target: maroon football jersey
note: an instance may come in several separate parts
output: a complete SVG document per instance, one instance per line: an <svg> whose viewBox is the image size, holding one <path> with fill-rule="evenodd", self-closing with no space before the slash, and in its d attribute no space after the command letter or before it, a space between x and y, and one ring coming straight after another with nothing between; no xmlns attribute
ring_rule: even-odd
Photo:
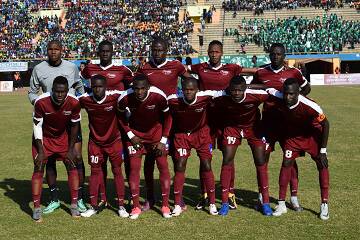
<svg viewBox="0 0 360 240"><path fill-rule="evenodd" d="M220 116L219 121L221 121L223 126L226 127L250 128L259 122L261 117L259 108L259 105L266 101L270 97L266 91L260 90L246 89L244 94L244 98L240 102L236 102L232 100L231 96L227 95L222 96L214 100L215 112Z"/></svg>
<svg viewBox="0 0 360 240"><path fill-rule="evenodd" d="M259 68L255 74L251 84L263 84L267 86L269 88L274 88L279 91L283 91L283 84L287 78L293 78L297 79L300 86L303 87L308 83L306 79L305 79L300 71L296 68L285 66L277 70L274 70L271 66L271 64L267 64L264 68ZM264 111L267 111L271 109L274 104L272 101L269 101L264 104Z"/></svg>
<svg viewBox="0 0 360 240"><path fill-rule="evenodd" d="M93 64L89 63L81 72L81 76L86 79L90 79L93 75L97 75L98 74L103 76L106 77L107 81L107 90L118 90L122 91L128 88L128 87L132 80L133 76L133 74L131 70L125 66L116 66L112 64L108 66L104 67L103 67L99 64Z"/></svg>
<svg viewBox="0 0 360 240"><path fill-rule="evenodd" d="M80 106L79 102L75 96L68 94L64 102L61 106L58 106L52 102L51 97L51 93L48 92L41 95L36 99L34 106L34 119L39 121L43 119L42 129L43 131L43 137L50 138L54 138L58 139L62 141L66 141L66 146L68 141L66 128L70 122L79 122L81 119L80 110Z"/></svg>
<svg viewBox="0 0 360 240"><path fill-rule="evenodd" d="M123 122L121 124L125 131L127 133L133 129L139 132L145 133L150 131L155 128L161 126L164 121L163 120L164 113L169 111L169 109L165 93L159 89L153 86L151 86L145 99L141 101L136 98L133 90L129 89L120 96L118 104L119 110L124 121L127 116L127 123ZM163 125L163 136L169 136L170 126Z"/></svg>
<svg viewBox="0 0 360 240"><path fill-rule="evenodd" d="M208 122L207 117L207 109L208 105L212 98L220 96L226 93L222 91L209 91L201 91L196 94L196 98L192 103L188 103L184 98L182 93L170 95L168 98L170 112L172 119L172 128L174 131L174 133L191 133L196 131L207 125Z"/></svg>
<svg viewBox="0 0 360 240"><path fill-rule="evenodd" d="M199 76L200 90L222 90L226 89L229 85L231 80L234 76L240 75L242 71L242 67L236 64L222 64L215 68L205 61L204 63L192 65L189 66L190 71L195 73Z"/></svg>
<svg viewBox="0 0 360 240"><path fill-rule="evenodd" d="M138 70L138 72L147 75L150 84L160 89L168 96L171 94L175 94L177 91L178 77L184 74L186 70L183 64L176 60L171 61L167 60L165 62L159 65L155 65L152 61L145 64L142 68Z"/></svg>
<svg viewBox="0 0 360 240"><path fill-rule="evenodd" d="M283 131L287 138L306 137L314 135L314 131L321 130L320 123L326 118L321 108L318 104L311 100L301 95L300 95L297 103L289 108L287 107L282 99L282 95L279 91L272 95L274 95L280 99L276 102L276 106L279 110L282 119L283 125Z"/></svg>
<svg viewBox="0 0 360 240"><path fill-rule="evenodd" d="M105 96L102 100L98 101L94 98L92 93L88 94L84 94L79 97L79 100L82 108L84 108L88 114L89 124L89 128L90 132L89 137L92 141L99 145L104 145L112 143L116 139L120 138L120 133L118 127L117 115L116 113L117 109L117 105L118 99L123 92L114 90L116 91L106 91Z"/></svg>
<svg viewBox="0 0 360 240"><path fill-rule="evenodd" d="M263 84L267 86L269 88L274 88L280 91L284 90L283 89L283 84L287 78L293 78L297 79L300 86L303 87L308 83L300 71L296 68L284 66L278 70L274 70L271 66L271 64L267 64L264 68L259 68L255 74L253 79L251 83L254 84Z"/></svg>

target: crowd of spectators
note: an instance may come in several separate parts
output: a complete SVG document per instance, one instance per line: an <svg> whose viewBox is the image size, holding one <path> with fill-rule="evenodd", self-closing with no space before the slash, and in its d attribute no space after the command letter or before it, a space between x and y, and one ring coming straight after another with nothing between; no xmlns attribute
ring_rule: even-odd
<svg viewBox="0 0 360 240"><path fill-rule="evenodd" d="M235 36L238 43L243 44L254 43L263 47L267 52L272 42L280 42L285 45L288 53L295 53L302 52L306 53L313 52L335 52L342 51L343 47L348 46L353 50L356 44L360 44L360 20L355 20L351 21L343 19L335 14L324 14L322 18L318 16L311 19L300 17L295 17L279 20L249 19L250 20L243 19L239 29L225 29L225 36Z"/></svg>
<svg viewBox="0 0 360 240"><path fill-rule="evenodd" d="M186 15L179 23L179 15L180 1L174 0L165 1L161 0L148 1L144 0L125 1L109 0L98 1L93 0L75 1L63 1L66 9L65 23L61 25L61 19L55 16L42 18L31 16L29 5L36 0L9 0L1 4L1 11L0 26L2 30L0 34L1 45L0 58L30 58L46 56L46 43L52 39L58 39L63 42L66 57L92 57L96 52L96 47L100 41L107 39L113 42L116 56L143 56L148 55L151 40L155 36L163 37L169 41L169 55L185 55L195 52L188 41L188 33L193 31L193 21ZM36 1L44 4L58 1Z"/></svg>
<svg viewBox="0 0 360 240"><path fill-rule="evenodd" d="M292 9L296 9L299 7L307 7L322 8L327 10L331 8L339 7L340 8L344 6L344 3L352 4L352 0L250 0L246 1L242 0L223 0L222 6L225 11L234 11L234 15L236 15L236 11L254 11L254 14L258 15L262 14L266 10L271 10Z"/></svg>

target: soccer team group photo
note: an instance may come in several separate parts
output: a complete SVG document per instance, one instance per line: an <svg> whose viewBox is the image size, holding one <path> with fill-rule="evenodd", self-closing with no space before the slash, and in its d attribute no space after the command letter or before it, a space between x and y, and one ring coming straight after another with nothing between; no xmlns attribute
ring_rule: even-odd
<svg viewBox="0 0 360 240"><path fill-rule="evenodd" d="M165 1L65 0L54 1L0 0L0 109L3 120L0 129L3 135L0 182L0 201L4 208L0 222L4 231L0 235L7 239L38 238L120 238L221 239L259 238L282 239L356 239L359 233L355 210L359 208L357 174L360 160L358 154L359 131L360 37L360 2L343 0L305 1L229 1L215 0Z"/></svg>

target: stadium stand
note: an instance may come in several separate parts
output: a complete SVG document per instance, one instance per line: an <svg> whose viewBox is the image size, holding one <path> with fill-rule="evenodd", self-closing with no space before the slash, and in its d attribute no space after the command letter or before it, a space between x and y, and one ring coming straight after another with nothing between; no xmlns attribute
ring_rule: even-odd
<svg viewBox="0 0 360 240"><path fill-rule="evenodd" d="M285 1L275 0L252 0L248 1L236 0L226 0L222 2L222 7L227 11L254 11L254 14L258 15L262 14L267 10L272 10L291 9L295 10L300 7L310 7L326 9L326 10L337 7L340 8L344 6L344 4L342 0L289 0ZM349 3L352 1L345 0L344 2Z"/></svg>
<svg viewBox="0 0 360 240"><path fill-rule="evenodd" d="M203 34L204 47L199 49L201 54L206 54L206 47L211 40L218 39L224 43L224 54L235 54L240 53L244 50L248 54L262 55L266 54L266 48L260 46L253 41L249 40L250 36L254 36L254 32L251 28L249 31L242 27L243 23L247 23L256 21L261 23L263 18L264 22L274 22L274 25L278 20L282 23L292 20L296 17L296 19L308 19L309 22L319 16L321 22L325 13L328 19L335 14L337 17L337 21L342 21L349 28L353 27L354 34L357 39L352 39L350 33L342 29L339 32L346 35L339 38L349 37L349 39L343 41L341 46L332 46L332 50L340 49L342 53L354 52L353 48L358 49L360 45L357 32L359 31L356 21L360 19L360 15L356 9L355 4L345 3L341 9L337 7L326 10L321 8L307 7L299 7L295 10L286 8L279 10L265 10L263 15L255 15L253 11L237 11L237 13L234 17L234 12L230 11L220 11L220 19L218 23L206 24L206 28ZM318 46L314 43L307 52L314 51L321 52L326 49L330 52L330 46ZM221 9L223 1L219 0L211 0L205 3L208 4L213 4L217 9ZM244 44L243 50L236 34L244 37L245 33L248 37L247 44ZM198 49L196 46L198 39L193 36L189 37L191 45L196 49ZM292 52L301 52L301 50L293 48ZM334 26L327 26L330 28L334 28ZM334 37L332 37L332 41L334 41Z"/></svg>
<svg viewBox="0 0 360 240"><path fill-rule="evenodd" d="M65 1L60 3L47 4L55 1L35 1L9 0L1 4L2 19L0 21L1 33L1 49L0 58L27 58L44 57L46 44L51 39L61 39L66 47L65 52L67 57L90 57L95 55L97 45L101 40L108 39L114 42L116 56L130 56L147 55L149 50L149 43L153 35L165 37L171 42L168 54L175 55L183 55L195 52L187 41L188 34L193 28L193 22L189 17L179 22L179 14L180 0L164 1L158 0L149 2L144 0L130 1L116 1L112 0L100 1ZM43 17L33 13L44 8L58 8L63 9L66 13L64 17L57 16Z"/></svg>
<svg viewBox="0 0 360 240"><path fill-rule="evenodd" d="M247 20L243 18L242 22L238 29L231 28L225 30L225 36L235 36L238 43L245 44L254 43L263 47L266 52L269 50L270 45L274 42L280 42L285 45L288 53L292 53L301 52L305 53L312 52L341 52L344 46L348 46L353 50L356 44L360 43L360 21L355 21L345 20L335 14L324 14L322 17L318 16L311 19L300 17L292 17L275 21L274 20L254 19ZM246 33L238 34L242 28Z"/></svg>
<svg viewBox="0 0 360 240"><path fill-rule="evenodd" d="M1 2L0 35L0 59L26 59L41 58L46 55L46 43L51 39L61 39L65 47L65 56L74 58L95 57L97 43L104 39L109 39L114 42L116 57L129 57L143 55L148 55L150 39L154 35L167 37L171 43L168 54L175 55L186 55L198 52L204 55L205 48L200 48L197 29L201 30L201 23L196 23L186 14L181 14L188 5L198 4L217 9L217 16L219 20L215 22L203 21L204 29L200 33L203 37L205 47L212 39L218 39L224 42L224 54L233 54L244 52L254 54L264 54L270 42L279 40L288 41L287 46L290 52L314 52L351 51L359 46L359 23L354 20L359 19L359 14L356 9L360 5L349 0L343 1L297 0L283 1L272 0L264 1L231 1L215 0L165 1L157 0L149 2L144 0L127 1L107 0L103 1L85 0L81 1L69 0L58 1L36 0L9 0ZM324 13L328 18L326 38L316 39L324 30L317 26L313 29L311 25L315 22L323 22ZM58 9L57 15L53 14L48 16L44 15L46 9ZM265 14L255 14L254 10L260 7ZM307 35L310 28L312 32L310 41ZM335 28L341 25L345 25L339 30ZM291 37L299 32L299 36ZM296 29L289 24L295 24Z"/></svg>

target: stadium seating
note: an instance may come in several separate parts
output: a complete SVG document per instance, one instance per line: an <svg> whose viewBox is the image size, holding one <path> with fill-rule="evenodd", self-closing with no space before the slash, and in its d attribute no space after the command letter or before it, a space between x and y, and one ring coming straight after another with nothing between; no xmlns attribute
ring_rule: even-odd
<svg viewBox="0 0 360 240"><path fill-rule="evenodd" d="M251 0L247 1L237 0L224 0L222 3L222 7L227 11L252 11L256 14L259 15L264 13L264 11L269 11L286 9L295 10L300 7L311 7L316 8L329 9L337 7L342 7L344 6L343 2L352 2L348 0L343 1L341 0L288 0L284 1L276 0Z"/></svg>
<svg viewBox="0 0 360 240"><path fill-rule="evenodd" d="M322 17L318 16L311 19L300 17L292 17L276 21L260 19L249 20L243 19L238 29L230 28L225 30L225 36L235 36L238 43L243 44L254 43L264 48L265 51L268 51L270 46L273 42L281 42L285 44L288 53L293 53L302 52L306 53L313 52L337 52L342 51L343 46L349 45L353 50L355 45L360 42L360 21L354 21L344 20L335 14L324 14ZM240 28L246 32L239 35Z"/></svg>
<svg viewBox="0 0 360 240"><path fill-rule="evenodd" d="M352 20L359 19L360 16L356 9L352 7L348 4L344 4L344 8L333 8L327 11L321 8L300 7L295 10L286 9L265 11L265 14L261 15L255 15L253 11L237 11L237 14L234 18L234 13L231 11L221 11L220 19L219 23L207 24L204 34L204 46L200 52L206 55L206 47L211 40L217 39L223 41L224 45L224 54L238 54L241 50L240 43L237 43L237 36L226 36L225 31L236 28L240 35L248 34L253 34L253 32L245 31L245 29L241 28L243 19L247 21L257 19L267 21L275 21L275 19L288 19L295 16L298 18L303 17L303 18L312 19L316 16L320 16L320 20L325 12L329 18L330 14L336 14L339 19L350 21ZM247 54L253 54L260 55L267 54L263 47L259 47L255 42L249 42L245 47L245 49ZM354 49L351 49L351 44L348 42L342 45L342 52L354 52ZM217 9L221 8L222 0L212 0L210 4L214 4ZM195 47L198 41L198 39L193 36L189 37L191 45ZM359 48L360 44L356 44L354 40L354 47Z"/></svg>
<svg viewBox="0 0 360 240"><path fill-rule="evenodd" d="M193 21L187 18L179 22L179 13L180 1L173 0L169 1L158 0L149 2L145 0L127 1L118 1L114 0L98 1L91 0L83 1L64 1L60 4L56 1L11 0L1 3L1 12L4 17L0 20L1 33L1 49L0 58L30 58L46 56L46 43L52 39L59 39L64 42L66 57L90 57L95 54L97 44L104 39L111 39L114 43L116 56L132 56L147 55L150 48L149 44L153 35L161 36L170 40L171 44L168 52L173 55L188 54L195 52L187 41L188 34L193 28ZM64 16L41 17L35 12L47 8L58 8L66 11ZM48 2L57 2L52 4Z"/></svg>

